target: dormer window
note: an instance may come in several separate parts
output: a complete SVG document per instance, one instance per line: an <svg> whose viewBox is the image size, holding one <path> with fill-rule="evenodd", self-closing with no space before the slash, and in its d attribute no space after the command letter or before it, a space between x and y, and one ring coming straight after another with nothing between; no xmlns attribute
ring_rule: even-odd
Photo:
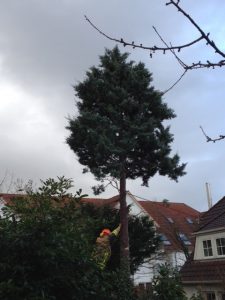
<svg viewBox="0 0 225 300"><path fill-rule="evenodd" d="M171 243L168 239L164 234L160 234L160 239L164 245L171 245Z"/></svg>
<svg viewBox="0 0 225 300"><path fill-rule="evenodd" d="M188 224L193 224L193 221L190 217L186 217L186 220Z"/></svg>
<svg viewBox="0 0 225 300"><path fill-rule="evenodd" d="M225 255L225 238L218 238L217 240L216 238L217 251L218 255Z"/></svg>
<svg viewBox="0 0 225 300"><path fill-rule="evenodd" d="M167 217L167 219L170 223L174 223L174 221L171 217Z"/></svg>
<svg viewBox="0 0 225 300"><path fill-rule="evenodd" d="M204 240L203 242L203 246L204 256L208 257L209 256L213 256L212 245L211 240Z"/></svg>
<svg viewBox="0 0 225 300"><path fill-rule="evenodd" d="M178 235L180 239L183 243L183 244L189 246L187 245L191 245L191 243L187 236L183 233L179 233Z"/></svg>

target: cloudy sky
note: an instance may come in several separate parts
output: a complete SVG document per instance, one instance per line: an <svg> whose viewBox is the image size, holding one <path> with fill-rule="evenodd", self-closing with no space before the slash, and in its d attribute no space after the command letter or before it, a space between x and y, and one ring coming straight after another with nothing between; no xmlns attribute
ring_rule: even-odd
<svg viewBox="0 0 225 300"><path fill-rule="evenodd" d="M64 141L69 133L65 128L68 116L76 115L75 98L72 86L83 79L88 68L99 63L98 56L103 54L105 48L113 48L115 44L97 33L84 19L85 14L99 27L112 36L148 45L162 45L152 28L153 24L166 40L174 44L185 43L198 36L198 32L171 6L165 6L165 0L75 0L1 0L0 11L0 181L6 174L9 182L11 178L31 179L38 184L39 180L63 175L74 180L75 186L92 196L91 186L95 184L92 174L82 174L82 167L78 163L76 157ZM220 134L225 134L224 102L225 90L225 68L211 70L198 70L187 73L180 83L164 96L164 100L177 113L177 118L171 121L171 130L174 135L173 151L179 154L182 162L187 162L187 174L176 183L166 178L157 176L149 181L149 188L141 186L139 180L128 183L128 188L134 195L153 200L169 199L171 201L184 202L200 210L207 210L207 201L205 183L210 182L213 203L217 202L225 193L225 152L225 140L215 143L207 143L199 127L201 124L209 136L216 137ZM190 0L181 0L182 5L213 38L221 48L225 50L224 36L225 30L223 25L225 10L225 2L221 0L206 0L202 1ZM143 61L153 74L155 88L164 91L177 80L182 70L172 55L156 54L151 60L148 52L121 47L122 51L131 52L130 59L137 61ZM202 43L193 48L182 52L180 56L188 62L214 58L214 54ZM109 189L102 197L112 196L117 192Z"/></svg>

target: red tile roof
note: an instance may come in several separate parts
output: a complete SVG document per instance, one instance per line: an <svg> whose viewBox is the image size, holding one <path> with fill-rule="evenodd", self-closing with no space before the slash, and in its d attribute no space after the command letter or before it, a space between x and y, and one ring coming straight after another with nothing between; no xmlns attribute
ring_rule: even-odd
<svg viewBox="0 0 225 300"><path fill-rule="evenodd" d="M221 259L217 260L190 260L185 263L180 272L182 282L187 284L190 283L196 283L203 282L201 283L214 282L219 282L223 281L224 283L225 271L225 259Z"/></svg>
<svg viewBox="0 0 225 300"><path fill-rule="evenodd" d="M116 196L115 196L111 198L103 199L105 198L91 198L87 197L86 199L86 197L81 200L81 201L85 203L89 203L97 206L109 205L113 207L118 203L119 199L119 195L118 195Z"/></svg>
<svg viewBox="0 0 225 300"><path fill-rule="evenodd" d="M183 233L188 239L191 243L191 245L187 245L190 251L193 250L194 243L194 239L192 235L193 232L196 228L198 221L199 215L200 213L198 211L183 203L166 202L166 203L162 202L148 201L139 201L139 202L159 226L158 231L166 236L171 243L171 245L165 245L166 250L177 250L181 249L181 245L177 236L178 233ZM194 223L189 223L188 220L189 219Z"/></svg>
<svg viewBox="0 0 225 300"><path fill-rule="evenodd" d="M221 227L225 227L225 197L224 197L219 201L205 213L201 215L200 222L199 226L198 231L201 231L215 229Z"/></svg>
<svg viewBox="0 0 225 300"><path fill-rule="evenodd" d="M196 225L196 221L198 218L200 213L194 209L187 205L183 203L166 202L146 201L138 201L138 202L156 223L158 232L165 235L168 240L170 241L170 245L165 245L165 248L170 251L175 250L180 250L181 246L177 238L177 232L185 234L187 238L191 241L191 245L188 246L191 251L194 244L193 236L191 235L194 230ZM82 201L86 203L90 203L98 206L107 205L114 207L118 204L119 199L119 195L109 198L83 198ZM13 194L0 194L0 198L4 198L4 202L9 203L10 199L19 195ZM188 222L187 218L189 218L194 222L192 224ZM171 217L172 223L167 219Z"/></svg>
<svg viewBox="0 0 225 300"><path fill-rule="evenodd" d="M21 196L19 197L23 197L26 195L22 194L10 194L0 193L0 202L3 202L5 204L10 204L11 200L16 197Z"/></svg>
<svg viewBox="0 0 225 300"><path fill-rule="evenodd" d="M0 193L0 201L2 199L3 200L7 202L7 201L12 199L14 197L19 196L16 194L10 194Z"/></svg>

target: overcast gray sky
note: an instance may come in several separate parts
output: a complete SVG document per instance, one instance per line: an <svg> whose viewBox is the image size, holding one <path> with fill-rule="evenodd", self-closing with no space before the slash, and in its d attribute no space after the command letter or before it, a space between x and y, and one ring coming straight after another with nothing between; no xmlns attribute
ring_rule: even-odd
<svg viewBox="0 0 225 300"><path fill-rule="evenodd" d="M172 6L165 6L165 0L75 0L1 0L0 11L0 180L7 173L9 178L13 173L14 178L31 179L38 183L40 179L64 175L74 180L76 188L81 188L92 197L91 187L95 183L91 174L84 174L73 153L64 142L69 133L65 128L67 124L66 116L75 114L75 98L72 86L83 79L88 68L99 63L98 57L103 54L105 48L113 48L115 44L97 33L84 19L85 14L99 27L112 36L142 43L148 45L162 45L152 28L153 24L166 40L175 44L183 43L199 36L193 28ZM207 143L199 127L201 124L210 137L216 137L220 134L225 134L224 102L225 90L225 67L217 70L198 70L187 73L180 83L164 96L164 101L175 110L178 118L171 120L171 130L174 135L173 151L179 154L182 162L187 162L187 174L176 183L166 178L157 176L149 181L149 188L142 187L139 180L128 183L128 188L133 194L152 200L168 199L171 201L184 202L200 210L207 209L205 182L210 182L213 203L217 202L225 193L225 155L224 151L225 139L217 143ZM225 50L225 29L223 25L225 14L225 2L221 0L182 0L181 4L207 32L209 31L222 50ZM147 51L119 47L131 53L130 60L143 61L153 74L154 86L158 89L164 91L178 78L183 71L172 55L155 55L151 60ZM190 50L182 51L181 55L188 63L205 57L213 59L214 55L203 43ZM109 190L101 196L113 196L117 191Z"/></svg>

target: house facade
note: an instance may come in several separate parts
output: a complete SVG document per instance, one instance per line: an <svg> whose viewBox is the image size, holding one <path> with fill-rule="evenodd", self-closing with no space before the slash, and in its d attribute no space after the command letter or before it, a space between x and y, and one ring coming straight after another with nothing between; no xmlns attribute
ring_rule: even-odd
<svg viewBox="0 0 225 300"><path fill-rule="evenodd" d="M198 230L194 234L196 239L194 252L192 256L184 265L181 270L182 281L187 295L190 298L192 294L200 292L205 300L225 300L225 197L224 197L205 213L201 216Z"/></svg>

